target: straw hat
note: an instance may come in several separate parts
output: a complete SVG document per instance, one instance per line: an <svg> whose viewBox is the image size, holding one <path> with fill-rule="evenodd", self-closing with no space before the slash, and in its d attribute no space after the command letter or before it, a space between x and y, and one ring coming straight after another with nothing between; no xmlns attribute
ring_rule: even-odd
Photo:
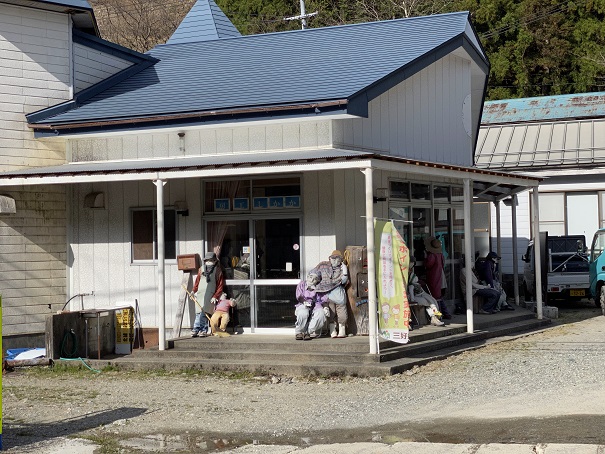
<svg viewBox="0 0 605 454"><path fill-rule="evenodd" d="M442 245L440 241L435 237L433 236L429 236L431 237L426 237L424 240L425 247L427 251L437 254L442 252Z"/></svg>

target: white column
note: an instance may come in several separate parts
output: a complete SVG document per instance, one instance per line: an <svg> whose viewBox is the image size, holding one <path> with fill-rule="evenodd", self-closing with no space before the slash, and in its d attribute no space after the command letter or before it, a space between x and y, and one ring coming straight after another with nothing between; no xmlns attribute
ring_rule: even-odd
<svg viewBox="0 0 605 454"><path fill-rule="evenodd" d="M165 306L165 257L164 228L163 187L166 181L159 179L154 181L156 188L157 230L158 258L157 259L158 263L157 267L158 279L158 307L159 329L159 350L162 351L166 349L166 334L165 327L166 323Z"/></svg>
<svg viewBox="0 0 605 454"><path fill-rule="evenodd" d="M368 315L370 350L370 354L376 354L378 350L377 317L376 273L375 264L374 215L373 208L373 168L366 168L361 171L365 174L366 228L367 257L368 271Z"/></svg>
<svg viewBox="0 0 605 454"><path fill-rule="evenodd" d="M534 245L535 277L535 286L536 300L537 316L538 320L543 318L542 297L542 281L540 236L539 213L539 192L537 186L533 188L533 199L532 226Z"/></svg>
<svg viewBox="0 0 605 454"><path fill-rule="evenodd" d="M496 247L496 251L499 257L503 256L502 255L501 232L501 208L500 201L495 201L494 204L495 204L496 212L496 226L497 236Z"/></svg>
<svg viewBox="0 0 605 454"><path fill-rule="evenodd" d="M467 333L474 333L474 328L473 300L472 291L472 278L473 256L473 229L471 223L471 213L473 198L473 193L471 187L472 183L470 179L465 179L464 182L464 243L465 267L466 272L465 275L466 280L465 284L466 290L466 306L467 328Z"/></svg>
<svg viewBox="0 0 605 454"><path fill-rule="evenodd" d="M513 276L514 296L516 305L519 305L519 289L518 266L518 249L517 226L517 215L516 211L517 201L517 195L513 195L512 198L511 212L512 214L512 241Z"/></svg>

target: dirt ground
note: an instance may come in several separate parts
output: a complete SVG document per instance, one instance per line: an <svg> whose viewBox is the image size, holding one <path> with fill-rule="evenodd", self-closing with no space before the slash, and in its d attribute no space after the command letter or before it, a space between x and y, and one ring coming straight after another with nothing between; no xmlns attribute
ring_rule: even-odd
<svg viewBox="0 0 605 454"><path fill-rule="evenodd" d="M384 378L311 378L192 373L130 373L105 370L99 373L85 369L23 369L3 375L4 448L8 452L89 453L132 452L197 452L228 451L244 445L283 445L306 446L327 443L373 442L390 444L402 441L457 443L573 443L605 444L605 387L603 379L605 368L605 318L594 306L562 308L561 324L540 333L493 345L415 369L405 374Z"/></svg>

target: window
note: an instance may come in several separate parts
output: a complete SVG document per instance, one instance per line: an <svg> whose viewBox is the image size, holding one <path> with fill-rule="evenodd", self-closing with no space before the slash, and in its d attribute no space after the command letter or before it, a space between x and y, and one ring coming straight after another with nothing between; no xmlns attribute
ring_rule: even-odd
<svg viewBox="0 0 605 454"><path fill-rule="evenodd" d="M157 233L157 210L153 209L138 209L132 211L132 261L156 261L158 256ZM165 258L175 260L176 258L176 209L164 209L164 232Z"/></svg>

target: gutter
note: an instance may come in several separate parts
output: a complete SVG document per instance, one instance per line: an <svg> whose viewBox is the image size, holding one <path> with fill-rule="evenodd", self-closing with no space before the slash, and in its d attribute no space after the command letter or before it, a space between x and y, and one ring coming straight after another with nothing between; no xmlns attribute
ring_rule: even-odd
<svg viewBox="0 0 605 454"><path fill-rule="evenodd" d="M311 103L275 106L269 107L265 106L234 109L227 109L178 114L160 115L136 118L132 118L115 120L106 120L75 123L55 124L44 124L28 123L28 127L38 130L57 130L123 125L131 125L152 122L161 122L186 119L241 115L250 114L280 112L291 110L300 110L317 109L320 114L319 109L329 107L346 107L348 103L347 99Z"/></svg>

